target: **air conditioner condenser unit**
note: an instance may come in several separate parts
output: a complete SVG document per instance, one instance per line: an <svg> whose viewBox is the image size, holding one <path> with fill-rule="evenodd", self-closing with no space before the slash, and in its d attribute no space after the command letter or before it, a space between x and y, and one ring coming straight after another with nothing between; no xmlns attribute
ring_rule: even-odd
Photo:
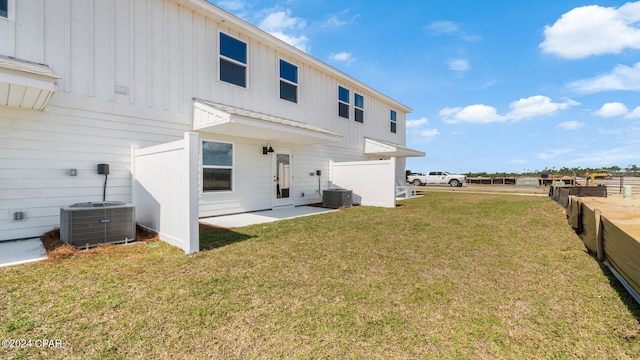
<svg viewBox="0 0 640 360"><path fill-rule="evenodd" d="M69 206L60 208L60 232L62 241L79 248L93 247L102 244L114 244L135 241L136 234L135 213L135 206L129 203L110 201L111 202L79 203Z"/></svg>

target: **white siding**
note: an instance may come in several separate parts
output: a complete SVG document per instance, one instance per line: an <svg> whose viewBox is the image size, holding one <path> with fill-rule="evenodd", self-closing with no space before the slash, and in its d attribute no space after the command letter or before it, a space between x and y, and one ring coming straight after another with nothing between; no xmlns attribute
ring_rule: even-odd
<svg viewBox="0 0 640 360"><path fill-rule="evenodd" d="M232 142L234 150L233 187L233 191L211 192L201 193L200 202L200 217L267 209L272 208L272 198L271 193L272 179L271 175L272 171L271 155L262 155L262 143L238 138L208 134L201 134L201 140L206 141Z"/></svg>
<svg viewBox="0 0 640 360"><path fill-rule="evenodd" d="M190 130L194 98L200 98L253 111L304 122L344 136L343 143L309 147L273 144L294 149L294 204L305 204L319 201L315 171L322 170L321 188L329 187L329 161L367 160L363 153L364 136L404 145L405 113L409 109L366 86L203 1L196 3L180 0L22 0L10 19L0 19L0 54L46 64L60 77L50 104L43 112L5 108L0 108L0 240L37 236L59 224L59 207L78 202L101 200L104 177L96 174L97 163L109 163L111 170L108 180L107 196L109 200L131 201L130 150L132 146L141 148L177 140ZM227 138L235 144L235 188L231 193L200 194L201 216L271 208L271 162L261 152L262 142L255 140ZM218 80L218 38L221 31L248 43L248 87L242 88ZM279 62L282 58L299 67L299 104L279 99ZM351 119L338 118L337 112L337 85L349 88L351 95ZM355 91L365 97L365 124L353 121L353 95ZM389 112L392 108L398 113L398 133L389 132ZM27 221L10 221L12 210L26 210ZM226 138L202 134L203 139L222 140ZM78 168L78 176L69 176L69 168Z"/></svg>

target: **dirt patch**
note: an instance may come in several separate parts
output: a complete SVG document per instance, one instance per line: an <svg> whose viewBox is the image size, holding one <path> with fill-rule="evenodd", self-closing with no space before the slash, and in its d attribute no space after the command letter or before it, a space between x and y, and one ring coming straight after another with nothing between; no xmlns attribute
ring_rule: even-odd
<svg viewBox="0 0 640 360"><path fill-rule="evenodd" d="M74 256L80 254L91 254L102 253L110 251L117 245L102 245L86 250L76 248L69 244L61 241L60 234L60 229L54 229L41 236L41 240L46 251L47 259L50 261L56 261ZM160 240L157 233L137 225L136 226L136 241L141 242L154 242Z"/></svg>
<svg viewBox="0 0 640 360"><path fill-rule="evenodd" d="M634 195L630 198L625 198L619 194L612 194L607 197L583 197L579 198L583 203L588 205L591 209L599 209L602 215L633 237L640 240L640 195Z"/></svg>

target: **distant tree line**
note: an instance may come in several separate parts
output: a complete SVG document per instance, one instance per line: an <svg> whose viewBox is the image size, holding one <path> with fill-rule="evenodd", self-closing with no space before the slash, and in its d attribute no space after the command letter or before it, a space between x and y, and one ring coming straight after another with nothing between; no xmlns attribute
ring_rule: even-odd
<svg viewBox="0 0 640 360"><path fill-rule="evenodd" d="M493 173L481 172L474 172L464 173L468 177L492 177L496 178L505 177L519 177L523 176L534 177L539 177L543 174L553 175L572 176L584 177L586 174L601 173L609 173L615 176L640 176L640 167L634 164L631 164L624 168L617 166L593 168L571 167L573 168L563 167L558 169L554 167L549 168L545 167L543 170L532 170L526 169L519 173L509 172L497 172ZM412 171L410 170L406 170L407 177Z"/></svg>
<svg viewBox="0 0 640 360"><path fill-rule="evenodd" d="M574 176L583 177L587 174L600 173L609 173L615 176L640 176L640 167L634 164L632 164L624 168L617 166L593 168L572 167L572 168L567 167L557 168L553 167L540 170L532 170L526 169L519 173L510 173L504 172L488 173L484 172L470 173L464 174L470 177L509 177L524 176L539 177L543 174L553 175Z"/></svg>

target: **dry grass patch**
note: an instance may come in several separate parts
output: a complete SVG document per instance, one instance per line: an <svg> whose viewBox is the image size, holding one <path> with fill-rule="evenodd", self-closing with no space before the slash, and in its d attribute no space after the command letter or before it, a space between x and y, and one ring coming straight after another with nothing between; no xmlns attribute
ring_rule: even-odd
<svg viewBox="0 0 640 360"><path fill-rule="evenodd" d="M63 349L0 349L0 358L54 357L59 358L377 358L489 359L640 358L638 340L640 309L613 277L584 251L584 247L566 223L561 207L546 198L458 193L424 193L424 197L405 201L396 209L361 207L327 214L235 229L201 228L202 251L191 257L164 243L114 246L109 252L1 269L4 291L0 297L0 338L50 338L63 340Z"/></svg>

